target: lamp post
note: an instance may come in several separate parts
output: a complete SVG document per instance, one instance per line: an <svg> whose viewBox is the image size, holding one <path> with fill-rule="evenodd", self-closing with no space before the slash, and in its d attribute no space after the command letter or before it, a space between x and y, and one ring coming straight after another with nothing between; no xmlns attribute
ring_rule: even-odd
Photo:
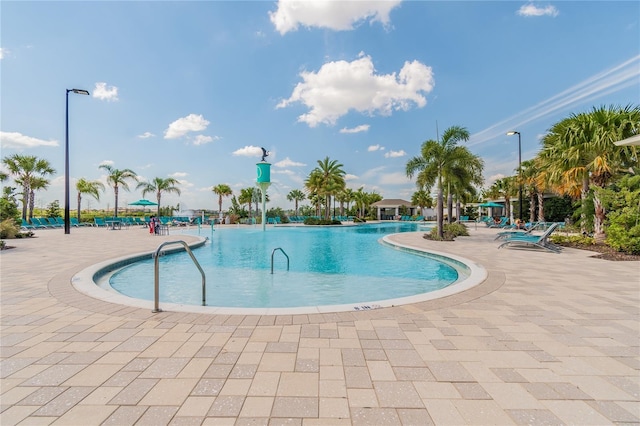
<svg viewBox="0 0 640 426"><path fill-rule="evenodd" d="M65 202L64 225L64 234L70 234L70 200L69 195L70 191L69 186L69 140L68 135L69 121L68 106L69 92L83 95L87 95L91 94L87 90L79 89L66 89L66 112L65 135Z"/></svg>
<svg viewBox="0 0 640 426"><path fill-rule="evenodd" d="M509 136L517 134L518 136L518 168L519 190L519 219L523 221L523 193L521 173L521 136L520 132L516 131L510 131L505 134L509 135Z"/></svg>

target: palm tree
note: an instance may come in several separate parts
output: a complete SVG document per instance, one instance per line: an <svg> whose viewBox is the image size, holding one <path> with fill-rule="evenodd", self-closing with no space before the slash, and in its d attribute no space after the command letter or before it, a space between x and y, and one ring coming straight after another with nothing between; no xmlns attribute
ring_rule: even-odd
<svg viewBox="0 0 640 426"><path fill-rule="evenodd" d="M431 208L433 204L432 199L428 191L422 190L418 190L412 194L411 200L411 204L419 206L421 215L424 214L424 207Z"/></svg>
<svg viewBox="0 0 640 426"><path fill-rule="evenodd" d="M343 165L334 160L330 160L328 156L324 158L326 159L317 161L318 165L310 174L305 184L309 190L324 198L325 204L325 220L329 220L330 216L331 197L335 194L344 189L345 185Z"/></svg>
<svg viewBox="0 0 640 426"><path fill-rule="evenodd" d="M590 184L603 188L617 175L630 166L637 165L638 155L635 146L617 147L613 143L637 134L640 126L640 107L629 105L625 107L612 106L608 107L600 106L587 113L574 114L552 126L549 132L543 139L543 148L539 155L549 174L550 181L557 186L566 188L565 193L569 193L569 188L575 188L577 183L581 183L580 196L584 207L590 192ZM595 213L594 223L596 242L605 241L604 224L606 213L597 194L593 194ZM586 218L583 208L583 225Z"/></svg>
<svg viewBox="0 0 640 426"><path fill-rule="evenodd" d="M241 205L246 204L248 205L248 213L250 219L252 216L252 208L254 188L242 188L238 197L237 200Z"/></svg>
<svg viewBox="0 0 640 426"><path fill-rule="evenodd" d="M105 187L103 183L99 181L89 181L84 178L80 178L76 183L77 195L77 218L79 222L81 218L81 206L82 194L86 194L90 195L98 201L99 201L99 191L104 191Z"/></svg>
<svg viewBox="0 0 640 426"><path fill-rule="evenodd" d="M117 169L108 164L103 164L98 167L105 170L108 172L107 181L114 189L115 202L114 211L114 217L117 217L118 213L118 205L119 189L121 186L124 190L129 191L129 186L127 180L131 179L138 183L138 177L136 173L129 169Z"/></svg>
<svg viewBox="0 0 640 426"><path fill-rule="evenodd" d="M416 174L416 183L419 189L429 189L435 184L437 188L437 231L439 239L443 239L443 204L444 182L447 176L451 177L454 169L462 166L472 155L466 147L457 146L458 141L467 141L470 135L466 128L458 126L452 126L443 133L441 142L430 140L423 142L421 149L421 155L411 158L406 165L406 174L410 179Z"/></svg>
<svg viewBox="0 0 640 426"><path fill-rule="evenodd" d="M157 215L160 216L161 196L163 192L170 193L176 193L177 195L181 195L181 190L176 186L180 182L176 179L171 177L167 178L161 178L157 177L149 182L141 182L137 185L136 189L142 189L142 196L144 197L147 193L151 193L155 192L156 196L157 204Z"/></svg>
<svg viewBox="0 0 640 426"><path fill-rule="evenodd" d="M298 189L295 189L290 191L287 195L287 200L290 201L294 201L295 205L295 214L297 217L298 213L298 205L299 201L305 200L306 196L303 191L302 191Z"/></svg>
<svg viewBox="0 0 640 426"><path fill-rule="evenodd" d="M480 158L467 150L465 154L467 158L459 158L458 161L454 162L446 173L445 178L447 189L447 222L451 223L453 216L453 199L456 198L456 211L458 216L460 216L460 198L467 198L469 194L475 194L475 189L473 185L482 185L483 181L482 172L484 164Z"/></svg>
<svg viewBox="0 0 640 426"><path fill-rule="evenodd" d="M55 173L55 171L47 160L37 158L36 156L27 156L16 154L3 158L2 162L7 168L10 174L14 176L16 183L22 184L22 219L27 220L27 210L29 203L29 198L31 194L31 188L34 183L39 184L33 180Z"/></svg>
<svg viewBox="0 0 640 426"><path fill-rule="evenodd" d="M33 213L35 206L35 191L41 190L47 188L50 182L46 179L41 177L34 177L31 181L30 189L29 193L29 197L28 216L30 221L33 217Z"/></svg>
<svg viewBox="0 0 640 426"><path fill-rule="evenodd" d="M223 197L227 197L232 195L232 191L229 185L225 184L218 184L212 188L212 191L219 197L218 201L219 205L219 216L221 220L222 218L222 205Z"/></svg>

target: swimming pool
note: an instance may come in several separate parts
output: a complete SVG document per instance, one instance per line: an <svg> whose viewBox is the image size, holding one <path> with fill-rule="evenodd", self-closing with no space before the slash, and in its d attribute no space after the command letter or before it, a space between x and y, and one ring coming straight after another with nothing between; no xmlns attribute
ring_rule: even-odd
<svg viewBox="0 0 640 426"><path fill-rule="evenodd" d="M416 223L390 223L337 227L273 227L264 232L258 227L239 229L219 228L210 234L210 242L193 252L205 271L207 279L207 306L245 308L285 308L336 305L352 305L352 309L371 308L370 302L408 297L444 288L462 278L459 274L466 269L462 263L442 258L438 259L414 250L396 250L378 242L383 236L393 233L419 230ZM182 253L160 258L160 299L162 303L197 305L201 303L200 275L187 254ZM149 259L120 268L109 276L109 285L118 292L137 299L153 300L153 261ZM271 275L271 255L275 248L280 248L290 257L290 268L288 272L286 258L279 250L274 253L274 273Z"/></svg>

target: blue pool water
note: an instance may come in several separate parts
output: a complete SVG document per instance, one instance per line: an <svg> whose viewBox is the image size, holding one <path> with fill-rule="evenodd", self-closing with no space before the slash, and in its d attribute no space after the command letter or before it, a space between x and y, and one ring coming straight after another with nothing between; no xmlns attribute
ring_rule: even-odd
<svg viewBox="0 0 640 426"><path fill-rule="evenodd" d="M457 269L424 255L400 250L380 244L379 240L386 234L419 230L416 223L389 223L339 227L272 227L263 232L259 226L246 229L216 229L214 233L201 231L212 239L205 246L192 251L207 275L207 306L257 308L283 308L358 303L410 296L444 288L458 279ZM185 252L161 257L160 262L160 301L165 302L201 305L201 276L189 256ZM145 260L128 266L114 273L108 282L114 289L130 297L153 300L154 276L153 260ZM281 248L290 257L290 268L288 272L286 258L279 250L274 254L274 273L271 275L271 255L275 248Z"/></svg>

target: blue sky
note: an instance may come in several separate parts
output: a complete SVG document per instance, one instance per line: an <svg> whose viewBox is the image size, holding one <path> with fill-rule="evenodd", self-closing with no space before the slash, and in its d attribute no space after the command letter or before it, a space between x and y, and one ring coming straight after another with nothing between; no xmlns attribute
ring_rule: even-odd
<svg viewBox="0 0 640 426"><path fill-rule="evenodd" d="M91 96L69 94L71 203L75 209L75 179L105 180L100 163L134 170L143 180L172 176L181 181L182 196L164 194L162 203L217 210L217 199L210 188L225 182L238 194L241 188L254 186L262 146L269 150L272 167L271 206L292 207L285 197L291 189L302 189L307 174L326 156L343 164L349 188L378 192L385 198L410 198L416 187L404 174L407 159L419 154L421 144L454 124L466 127L472 135L466 146L485 160L485 188L499 177L513 174L518 162L518 137L504 135L509 129L521 132L523 161L535 155L544 132L559 119L598 105L640 103L640 3L633 1L554 1L550 2L486 1L278 1L2 2L0 60L1 105L0 122L2 157L17 153L47 158L56 170L49 188L36 194L36 206L64 200L65 89L89 89ZM107 188L100 201L90 200L91 208L113 206L113 191ZM120 191L120 207L142 197L133 184L131 192Z"/></svg>

